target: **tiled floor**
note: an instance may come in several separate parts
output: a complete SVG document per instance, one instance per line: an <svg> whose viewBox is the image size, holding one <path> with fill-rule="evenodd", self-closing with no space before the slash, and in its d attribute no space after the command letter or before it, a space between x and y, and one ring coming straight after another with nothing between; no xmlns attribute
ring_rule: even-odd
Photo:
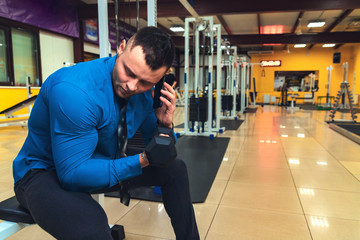
<svg viewBox="0 0 360 240"><path fill-rule="evenodd" d="M216 240L250 239L285 240L356 240L360 239L360 146L330 129L324 121L326 112L316 111L292 111L273 106L267 106L263 108L259 107L256 114L250 113L239 117L245 121L237 131L227 131L219 137L231 137L224 159L205 203L194 204L201 239ZM125 225L127 239L136 240L148 240L175 239L169 219L162 204L144 201L132 200L129 207L122 206L117 198L105 198L105 207L110 223ZM19 150L26 135L26 128L16 127L0 128L0 201L13 195L12 186L11 161ZM36 225L22 230L8 239L54 239ZM178 109L176 113L175 125L184 122L182 109Z"/></svg>

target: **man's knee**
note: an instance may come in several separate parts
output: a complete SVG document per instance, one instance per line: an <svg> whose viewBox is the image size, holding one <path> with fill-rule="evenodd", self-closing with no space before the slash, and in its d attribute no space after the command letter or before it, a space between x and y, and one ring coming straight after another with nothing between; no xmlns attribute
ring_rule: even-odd
<svg viewBox="0 0 360 240"><path fill-rule="evenodd" d="M187 181L188 179L188 175L186 163L183 160L176 158L172 164L169 169L169 173L170 177L178 179L178 178L183 179Z"/></svg>
<svg viewBox="0 0 360 240"><path fill-rule="evenodd" d="M172 166L172 168L176 169L177 171L186 172L187 172L187 167L185 163L182 159L176 158L173 163Z"/></svg>

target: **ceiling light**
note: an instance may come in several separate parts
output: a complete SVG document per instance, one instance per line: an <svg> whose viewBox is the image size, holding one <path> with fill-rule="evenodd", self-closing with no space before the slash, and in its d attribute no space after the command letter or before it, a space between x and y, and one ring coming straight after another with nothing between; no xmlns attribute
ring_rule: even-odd
<svg viewBox="0 0 360 240"><path fill-rule="evenodd" d="M337 44L325 44L321 46L325 48L327 47L329 48L332 47L333 47Z"/></svg>
<svg viewBox="0 0 360 240"><path fill-rule="evenodd" d="M171 31L176 32L184 32L184 28L181 26L171 26L170 29Z"/></svg>
<svg viewBox="0 0 360 240"><path fill-rule="evenodd" d="M322 27L326 24L325 23L324 21L320 21L316 22L308 22L310 23L306 26L309 28L313 28Z"/></svg>
<svg viewBox="0 0 360 240"><path fill-rule="evenodd" d="M295 43L294 48L305 48L306 46L306 44L296 44Z"/></svg>
<svg viewBox="0 0 360 240"><path fill-rule="evenodd" d="M260 34L283 34L284 32L284 25L267 25L265 26L261 26L260 29Z"/></svg>

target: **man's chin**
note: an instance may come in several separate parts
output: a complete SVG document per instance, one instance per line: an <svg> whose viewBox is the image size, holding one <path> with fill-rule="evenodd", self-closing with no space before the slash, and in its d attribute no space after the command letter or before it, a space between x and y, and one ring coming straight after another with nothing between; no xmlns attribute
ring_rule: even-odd
<svg viewBox="0 0 360 240"><path fill-rule="evenodd" d="M127 93L120 87L118 87L116 92L119 97L124 98L128 98L129 97Z"/></svg>
<svg viewBox="0 0 360 240"><path fill-rule="evenodd" d="M118 91L118 96L124 99L127 99L133 95L134 94L127 94L123 93L120 91Z"/></svg>

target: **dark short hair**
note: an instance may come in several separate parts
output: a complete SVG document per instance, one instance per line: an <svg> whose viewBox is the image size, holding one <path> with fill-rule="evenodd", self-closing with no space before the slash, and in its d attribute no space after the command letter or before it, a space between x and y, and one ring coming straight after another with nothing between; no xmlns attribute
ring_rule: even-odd
<svg viewBox="0 0 360 240"><path fill-rule="evenodd" d="M145 59L147 64L152 70L156 70L164 66L166 66L168 70L172 65L175 53L175 49L174 44L172 40L168 34L159 29L155 27L144 27L137 32L131 39L129 43L132 50L136 46L141 46L145 55Z"/></svg>

